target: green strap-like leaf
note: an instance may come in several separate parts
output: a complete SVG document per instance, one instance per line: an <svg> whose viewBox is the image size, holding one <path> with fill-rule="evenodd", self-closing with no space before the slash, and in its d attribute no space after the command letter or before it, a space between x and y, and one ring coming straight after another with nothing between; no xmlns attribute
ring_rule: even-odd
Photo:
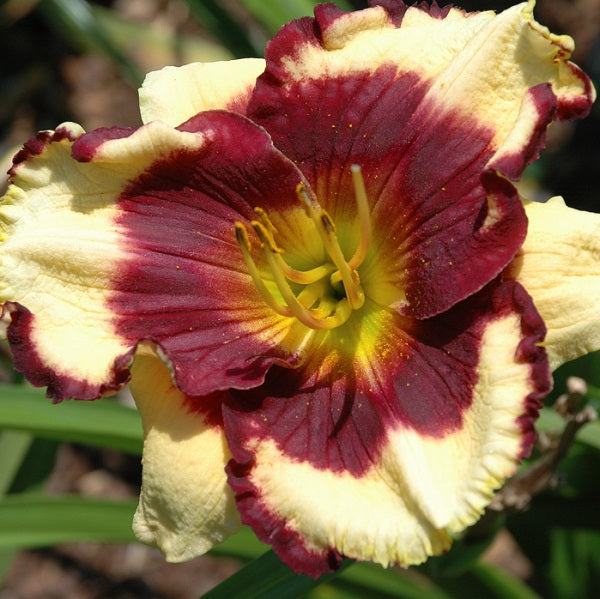
<svg viewBox="0 0 600 599"><path fill-rule="evenodd" d="M29 432L38 436L49 439L64 440L120 450L137 455L141 455L142 445L142 433L141 422L138 412L108 399L91 402L67 401L55 405L38 390L25 385L0 385L0 429L10 429Z"/></svg>
<svg viewBox="0 0 600 599"><path fill-rule="evenodd" d="M413 599L451 599L449 595L436 586L430 579L413 569L409 571L399 568L393 568L385 569L375 564L363 562L354 564L343 572L328 585L342 591L352 589L358 596L365 597Z"/></svg>
<svg viewBox="0 0 600 599"><path fill-rule="evenodd" d="M319 0L241 0L241 2L251 15L260 22L271 35L275 34L282 25L292 20L307 16L312 16L315 5L319 3ZM350 11L350 5L343 0L336 0L336 5L340 8Z"/></svg>
<svg viewBox="0 0 600 599"><path fill-rule="evenodd" d="M131 542L136 541L130 527L137 500L113 501L86 498L75 496L53 496L18 494L4 497L0 501L0 549L51 546L59 543L80 541Z"/></svg>
<svg viewBox="0 0 600 599"><path fill-rule="evenodd" d="M502 599L541 599L539 595L519 579L497 566L487 563L481 562L473 565L470 571L470 575L484 585L487 590L485 596L491 599L495 598Z"/></svg>
<svg viewBox="0 0 600 599"><path fill-rule="evenodd" d="M0 431L0 496L5 495L10 488L33 442L33 436L27 433L14 431ZM14 549L0 549L0 586L14 559L16 552Z"/></svg>
<svg viewBox="0 0 600 599"><path fill-rule="evenodd" d="M353 597L353 592L361 597L416 599L446 599L450 597L426 577L413 570L408 575L406 570L393 568L385 569L375 564L363 562L353 564L339 573L333 580L324 584L323 579L319 583L319 590L314 590L306 597L318 599L322 597ZM267 552L269 547L259 541L253 531L248 527L243 527L239 532L211 550L212 554L246 560L255 559Z"/></svg>
<svg viewBox="0 0 600 599"><path fill-rule="evenodd" d="M542 599L527 584L496 565L480 561L472 565L469 570L456 577L441 577L435 581L448 595L454 599L472 598L479 599Z"/></svg>
<svg viewBox="0 0 600 599"><path fill-rule="evenodd" d="M250 563L203 596L203 599L230 599L234 597L238 599L292 599L303 595L320 584L333 578L341 571L324 575L317 580L305 575L297 575L281 562L277 555L273 551L269 551ZM348 560L342 564L342 569L350 565L352 561Z"/></svg>
<svg viewBox="0 0 600 599"><path fill-rule="evenodd" d="M33 436L25 432L13 431L0 431L0 496L6 494L10 488L17 473L33 441Z"/></svg>

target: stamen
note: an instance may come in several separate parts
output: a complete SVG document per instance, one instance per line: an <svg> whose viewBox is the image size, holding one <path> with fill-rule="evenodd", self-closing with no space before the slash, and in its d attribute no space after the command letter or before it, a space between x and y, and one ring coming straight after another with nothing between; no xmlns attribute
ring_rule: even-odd
<svg viewBox="0 0 600 599"><path fill-rule="evenodd" d="M254 210L260 219L263 224L272 235L277 233L277 229L269 218L265 210L260 207L255 207Z"/></svg>
<svg viewBox="0 0 600 599"><path fill-rule="evenodd" d="M264 283L252 257L250 252L251 246L245 226L240 222L235 222L235 227L236 239L242 251L248 270L259 293L267 305L277 313L283 316L293 316L293 312L289 307L282 304L277 300L267 288Z"/></svg>
<svg viewBox="0 0 600 599"><path fill-rule="evenodd" d="M269 218L266 212L260 207L255 207L254 209L258 216L268 235L269 243L276 253L274 257L287 278L292 281L300 284L307 285L315 282L331 274L336 268L330 264L324 264L309 270L305 271L298 270L290 266L279 254L284 253L276 244L273 235L277 230Z"/></svg>
<svg viewBox="0 0 600 599"><path fill-rule="evenodd" d="M275 254L275 259L278 263L280 267L284 272L286 277L292 281L297 283L306 285L317 282L335 271L335 267L330 264L324 264L307 271L303 271L297 270L288 265L279 254Z"/></svg>
<svg viewBox="0 0 600 599"><path fill-rule="evenodd" d="M366 258L371 241L371 235L372 233L368 200L360 165L352 164L351 170L358 213L358 217L360 228L359 244L354 254L348 263L351 269L356 270Z"/></svg>
<svg viewBox="0 0 600 599"><path fill-rule="evenodd" d="M284 300L294 316L304 324L310 328L327 330L335 328L347 321L352 312L352 308L346 298L336 303L334 312L330 315L324 318L318 310L314 311L302 305L298 299L294 294L287 281L275 258L275 253L268 242L268 234L266 229L263 224L257 221L252 221L252 225L260 239L263 245L263 249L265 256L278 288Z"/></svg>
<svg viewBox="0 0 600 599"><path fill-rule="evenodd" d="M350 260L346 260L337 236L335 224L329 215L309 193L301 182L296 189L297 196L306 214L316 227L327 255L326 263L305 271L295 269L282 258L283 251L274 240L278 231L263 208L254 208L258 219L250 222L259 239L272 279L282 299L266 286L252 256L250 243L245 225L239 221L235 223L236 238L242 251L247 268L261 297L272 310L285 317L294 317L313 330L329 330L344 324L353 312L364 305L365 297L357 270L366 258L370 247L372 234L368 200L361 170L358 165L352 165L351 169L359 223L359 237L358 244ZM291 287L290 282L302 286L300 290Z"/></svg>
<svg viewBox="0 0 600 599"><path fill-rule="evenodd" d="M329 256L337 268L343 284L345 292L351 307L355 310L360 308L364 304L365 298L359 283L357 275L350 267L344 256L335 232L335 227L331 219L327 213L319 207L319 211L316 210L303 185L299 184L297 188L297 195L304 208L306 213L316 226ZM331 276L336 276L336 272Z"/></svg>

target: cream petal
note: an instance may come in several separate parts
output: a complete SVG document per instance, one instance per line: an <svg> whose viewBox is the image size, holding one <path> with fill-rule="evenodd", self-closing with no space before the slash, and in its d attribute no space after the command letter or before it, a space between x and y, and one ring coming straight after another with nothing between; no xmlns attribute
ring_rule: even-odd
<svg viewBox="0 0 600 599"><path fill-rule="evenodd" d="M334 473L291 459L270 440L256 445L255 452L256 465L250 481L259 491L263 501L262 510L254 515L273 525L276 531L287 529L286 536L294 540L285 543L283 558L294 570L320 576L321 570L311 571L312 560L320 561L319 555L334 551L353 558L374 561L386 566L397 563L405 565L422 563L431 555L439 555L449 548L451 540L445 530L435 527L422 513L404 488L399 491L397 483L390 487L387 472L381 472L381 467L375 467L358 479L348 473ZM281 540L277 539L274 549L281 551Z"/></svg>
<svg viewBox="0 0 600 599"><path fill-rule="evenodd" d="M555 197L545 203L524 202L529 222L527 238L520 252L509 269L509 276L516 279L527 289L546 324L548 331L544 344L553 370L568 361L587 353L600 349L600 215L568 208L561 197Z"/></svg>
<svg viewBox="0 0 600 599"><path fill-rule="evenodd" d="M263 59L255 58L248 58L229 61L206 63L193 63L180 67L166 67L161 70L152 72L147 75L142 87L139 91L141 116L144 123L154 120L160 120L173 126L181 124L199 112L214 109L225 109L243 113L257 77L263 72L265 63Z"/></svg>
<svg viewBox="0 0 600 599"><path fill-rule="evenodd" d="M409 430L401 431L394 435L384 456L388 471L395 472L394 479L403 480L411 495L429 521L435 526L445 528L451 532L458 532L477 521L492 498L493 494L507 478L514 474L523 455L529 452L533 434L528 413L536 413L536 389L533 380L541 378L548 367L536 372L536 367L515 355L515 335L520 327L518 315L509 314L489 324L483 334L472 404L465 414L462 428L442 438L426 437Z"/></svg>
<svg viewBox="0 0 600 599"><path fill-rule="evenodd" d="M125 341L118 335L106 304L110 282L124 255L115 223L117 211L112 201L131 174L125 167L95 169L71 158L72 143L83 134L81 126L66 122L54 132L46 131L29 141L16 159L12 171L12 183L0 207L0 303L5 302L1 320L5 326L12 322L17 333L7 331L13 347L16 368L29 374L29 380L37 385L49 385L50 396L64 397L74 394L81 398L94 398L120 386L128 376L123 367L131 358Z"/></svg>
<svg viewBox="0 0 600 599"><path fill-rule="evenodd" d="M306 333L289 320L270 309L255 290L235 238L234 222L253 219L255 206L266 202L281 210L297 204L295 189L301 177L295 166L274 148L266 132L243 116L229 111L206 111L177 129L156 120L138 129L103 128L84 135L80 127L70 124L42 133L27 142L11 168L12 184L0 206L0 313L17 367L36 386L47 386L50 397L93 399L118 389L130 378L128 368L138 341L151 338L158 343L171 360L180 388L193 396L206 395L217 389L258 385L272 361L293 354ZM289 338L290 327L298 333Z"/></svg>
<svg viewBox="0 0 600 599"><path fill-rule="evenodd" d="M144 433L143 468L142 490L133 525L134 532L142 542L158 547L170 562L180 562L202 554L238 530L240 522L233 499L233 495L227 484L224 468L230 457L221 427L209 422L209 418L201 412L193 412L185 396L173 383L169 371L159 358L145 347L140 347L132 368L131 390L142 418Z"/></svg>
<svg viewBox="0 0 600 599"><path fill-rule="evenodd" d="M413 324L413 340L387 320L367 359L358 353L351 364L320 356L302 378L301 373L275 372L249 400L248 393L223 407L225 428L233 458L228 466L229 478L242 518L294 570L316 577L338 565L342 556L404 566L420 563L448 548L452 534L476 522L500 485L515 472L522 457L528 454L536 437L533 425L542 396L550 390L550 374L544 351L538 347L545 328L524 288L512 281L505 281L435 318Z"/></svg>

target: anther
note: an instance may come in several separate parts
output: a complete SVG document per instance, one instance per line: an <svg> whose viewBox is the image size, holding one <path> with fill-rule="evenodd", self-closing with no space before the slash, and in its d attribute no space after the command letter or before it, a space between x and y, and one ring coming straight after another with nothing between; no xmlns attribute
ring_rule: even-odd
<svg viewBox="0 0 600 599"><path fill-rule="evenodd" d="M335 224L329 215L310 194L302 183L297 186L296 194L308 218L312 221L318 232L328 257L326 262L314 268L304 271L293 268L282 257L284 251L278 247L274 237L278 231L263 208L254 208L258 218L250 223L260 241L268 268L268 277L277 288L278 294L268 288L252 257L251 247L246 228L241 222L235 222L236 238L241 249L250 274L261 297L278 314L296 318L309 328L327 330L335 328L346 322L353 312L364 305L365 299L357 270L367 256L372 234L367 195L360 167L352 164L351 170L358 213L359 229L359 242L350 260L346 260L337 236ZM290 286L290 282L302 286L300 291Z"/></svg>
<svg viewBox="0 0 600 599"><path fill-rule="evenodd" d="M265 243L266 239L265 235L266 231L263 225L257 221L252 221L252 225L263 244L263 251L272 275L284 301L291 312L298 320L310 328L327 330L335 328L346 321L353 310L345 298L336 304L333 313L324 318L320 310L314 311L304 306L295 295L289 285L284 274L279 267L275 258L275 254L269 244Z"/></svg>
<svg viewBox="0 0 600 599"><path fill-rule="evenodd" d="M272 222L269 218L265 210L259 207L255 207L254 210L259 217L264 226L265 226L273 236L277 231L276 227L274 226Z"/></svg>
<svg viewBox="0 0 600 599"><path fill-rule="evenodd" d="M255 207L254 209L258 216L263 227L260 234L268 238L268 242L272 249L276 252L275 259L287 278L296 283L307 285L317 281L331 274L336 269L332 264L324 264L306 271L299 270L292 267L280 256L284 251L278 247L272 235L278 231L272 223L267 214L261 207Z"/></svg>
<svg viewBox="0 0 600 599"><path fill-rule="evenodd" d="M251 255L251 246L245 226L240 222L236 222L235 225L236 240L240 246L247 267L253 281L260 295L267 305L277 313L283 316L293 316L292 310L287 306L280 303L266 287Z"/></svg>
<svg viewBox="0 0 600 599"><path fill-rule="evenodd" d="M346 260L339 244L335 231L335 227L329 215L319 207L318 212L303 186L299 185L297 189L298 197L302 204L308 216L315 224L328 254L338 271L344 288L345 293L350 305L353 310L359 309L364 303L365 299L364 294L358 283L356 276Z"/></svg>

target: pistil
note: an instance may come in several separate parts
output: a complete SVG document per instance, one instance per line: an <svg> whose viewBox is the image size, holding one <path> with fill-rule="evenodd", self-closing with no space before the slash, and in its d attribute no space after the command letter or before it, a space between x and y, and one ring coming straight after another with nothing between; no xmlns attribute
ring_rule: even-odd
<svg viewBox="0 0 600 599"><path fill-rule="evenodd" d="M275 242L276 228L262 208L255 208L258 219L250 222L259 239L268 269L283 301L279 301L268 288L251 254L251 246L245 226L239 222L235 223L236 236L250 274L261 297L275 312L283 316L295 317L309 328L327 330L335 328L347 321L354 310L360 309L364 305L365 297L357 270L367 256L371 240L371 228L368 201L360 167L354 164L351 168L356 199L360 229L358 245L350 260L346 260L337 236L335 225L329 215L308 193L303 184L297 185L297 196L307 215L315 225L330 261L305 271L293 268L281 257L284 252ZM304 285L303 289L296 295L289 282ZM339 292L343 292L343 297L339 298Z"/></svg>
<svg viewBox="0 0 600 599"><path fill-rule="evenodd" d="M351 167L355 196L358 210L358 217L360 229L359 232L359 244L348 264L351 269L356 270L362 264L366 257L370 246L372 229L367 195L361 169L358 165L354 164Z"/></svg>

